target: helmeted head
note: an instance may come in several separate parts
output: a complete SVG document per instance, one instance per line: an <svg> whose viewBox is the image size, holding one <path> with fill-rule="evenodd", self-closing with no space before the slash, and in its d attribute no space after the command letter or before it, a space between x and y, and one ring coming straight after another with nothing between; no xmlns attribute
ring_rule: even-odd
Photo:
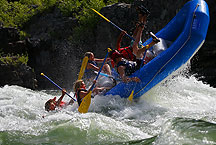
<svg viewBox="0 0 216 145"><path fill-rule="evenodd" d="M54 110L55 110L56 104L56 97L52 98L54 99L49 99L45 104L45 110L49 112L49 111Z"/></svg>
<svg viewBox="0 0 216 145"><path fill-rule="evenodd" d="M116 62L116 58L122 57L122 54L117 51L118 50L114 50L112 51L111 51L109 55L111 59L115 62Z"/></svg>

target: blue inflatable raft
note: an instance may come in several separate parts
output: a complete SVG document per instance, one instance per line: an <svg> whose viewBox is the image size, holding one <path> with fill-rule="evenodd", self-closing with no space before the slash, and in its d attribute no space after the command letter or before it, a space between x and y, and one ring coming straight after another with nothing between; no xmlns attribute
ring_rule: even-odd
<svg viewBox="0 0 216 145"><path fill-rule="evenodd" d="M133 99L138 98L148 91L171 74L178 69L184 64L190 60L193 56L200 48L204 43L207 32L210 19L209 16L209 11L207 3L203 0L193 0L188 2L187 2L174 18L160 31L155 35L159 38L162 38L164 44L165 42L167 46L165 50L160 53L149 62L140 69L130 76L136 76L140 78L141 82L139 83L132 82L126 83L121 82L113 88L106 93L106 95L118 95L123 98L128 98L134 88L134 92ZM151 42L151 38L142 44L145 45ZM154 51L154 48L150 48L150 50Z"/></svg>

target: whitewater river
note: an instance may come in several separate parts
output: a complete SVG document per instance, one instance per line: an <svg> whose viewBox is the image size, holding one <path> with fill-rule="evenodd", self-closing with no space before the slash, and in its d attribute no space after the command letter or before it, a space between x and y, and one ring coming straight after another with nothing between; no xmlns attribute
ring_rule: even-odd
<svg viewBox="0 0 216 145"><path fill-rule="evenodd" d="M49 99L55 96L59 97L62 92L58 90L48 91L35 91L25 88L17 86L5 86L0 89L0 145L5 145L42 144L51 145L55 144L62 145L68 144L77 145L105 145L110 144L114 145L119 144L154 144L158 145L181 144L199 145L206 144L216 144L216 88L213 88L208 85L196 80L193 76L186 77L183 75L179 75L158 85L145 94L138 102L129 103L128 101L117 96L97 96L93 99L88 114L82 114L78 113L76 104L55 112L46 112L44 109L44 103ZM65 96L64 100L67 101L71 99Z"/></svg>

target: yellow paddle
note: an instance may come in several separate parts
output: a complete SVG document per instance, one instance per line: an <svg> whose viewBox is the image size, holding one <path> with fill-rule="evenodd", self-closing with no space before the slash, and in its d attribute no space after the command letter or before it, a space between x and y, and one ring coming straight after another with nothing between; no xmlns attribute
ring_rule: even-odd
<svg viewBox="0 0 216 145"><path fill-rule="evenodd" d="M78 78L78 80L81 80L84 74L88 61L88 57L86 55L83 59L81 67ZM75 92L73 97L75 97L76 93Z"/></svg>
<svg viewBox="0 0 216 145"><path fill-rule="evenodd" d="M129 97L128 96L128 100L132 102L133 98L134 91L133 89Z"/></svg>
<svg viewBox="0 0 216 145"><path fill-rule="evenodd" d="M133 98L134 91L136 87L136 84L138 83L136 83L131 93L128 98L128 100L132 102ZM143 62L148 48L149 50L150 46L151 45L146 45L146 46L141 49L144 49L145 47L145 51L143 56L142 61ZM143 65L141 63L140 67L139 71Z"/></svg>
<svg viewBox="0 0 216 145"><path fill-rule="evenodd" d="M88 61L88 57L86 55L83 59L81 67L78 78L78 80L81 80L84 74L86 66L87 66Z"/></svg>
<svg viewBox="0 0 216 145"><path fill-rule="evenodd" d="M83 99L78 109L79 112L82 113L87 113L88 111L88 109L91 103L91 97L92 91L95 85L96 84L93 84L90 89L90 91ZM103 67L103 65L104 65L109 53L111 50L112 49L108 48L108 51L104 59L102 66L101 66L99 71L95 79L96 80L97 80Z"/></svg>
<svg viewBox="0 0 216 145"><path fill-rule="evenodd" d="M91 7L92 10L104 19L108 22L110 23L114 26L121 31L123 31L123 30L111 21L104 16L100 13L99 12L92 8ZM135 39L127 33L125 34L131 39L135 41ZM144 47L142 43L140 41L139 44Z"/></svg>
<svg viewBox="0 0 216 145"><path fill-rule="evenodd" d="M145 50L142 60L144 61L145 56L148 49L154 45L153 43L155 42L151 42L151 43L141 48L141 49L145 49ZM129 97L128 98L129 101L132 101L133 100L133 96L135 88L136 88L136 83ZM160 40L155 36L155 33L154 35L151 31L150 34L152 38L153 39L158 40L156 39ZM142 66L143 65L140 65L140 69Z"/></svg>

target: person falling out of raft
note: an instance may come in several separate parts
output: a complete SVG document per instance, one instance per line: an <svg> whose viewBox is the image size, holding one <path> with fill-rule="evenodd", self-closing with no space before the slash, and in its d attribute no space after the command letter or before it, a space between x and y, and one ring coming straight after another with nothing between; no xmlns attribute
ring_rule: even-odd
<svg viewBox="0 0 216 145"><path fill-rule="evenodd" d="M142 60L143 54L146 50L148 48L149 48L160 41L153 33L150 33L153 39L153 41L148 45L141 48L139 48L138 44L139 44L142 34L143 29L144 31L144 26L146 23L147 16L147 12L140 11L143 13L139 14L139 21L137 29L137 33L135 37L135 40L132 46L132 48L128 46L127 53L119 52L119 51L115 50L111 52L110 53L109 55L112 60L114 61L114 65L116 66L117 71L120 75L122 79L122 81L126 83L132 81L138 82L141 80L137 77L127 77L129 76L136 71L142 66L144 65L144 61ZM117 44L117 46L118 50L120 49L120 44ZM128 55L128 54L132 54L133 55Z"/></svg>
<svg viewBox="0 0 216 145"><path fill-rule="evenodd" d="M95 58L93 53L91 52L86 52L85 55L86 56L88 57L88 62L86 68L85 73L87 77L88 80L89 78L90 82L94 76L95 77L96 74L93 72L96 71L98 72L100 68L97 63L102 63L104 59L101 59ZM102 72L107 73L105 74L111 75L111 69L109 65L110 64L104 64L103 69L102 67ZM106 61L106 62L110 61L109 57Z"/></svg>
<svg viewBox="0 0 216 145"><path fill-rule="evenodd" d="M142 58L144 53L147 47L148 48L152 47L152 46L160 41L152 32L149 33L150 35L153 39L153 41L147 45L145 46L143 46L139 43L143 43L141 41L142 33L144 29L147 22L147 17L149 16L150 12L143 6L139 6L137 9L139 13L138 15L139 17L139 21L136 25L136 27L133 33L133 38L134 36L135 40L136 41L132 40L130 46L121 48L121 42L123 37L126 33L127 32L123 30L120 34L118 38L116 46L117 50L121 53L124 58L131 61L135 61L137 57L138 58ZM145 60L146 62L151 60L146 57Z"/></svg>
<svg viewBox="0 0 216 145"><path fill-rule="evenodd" d="M74 90L77 100L79 107L83 99L90 91L93 86L93 84L87 91L86 86L83 80L77 80L74 84ZM103 87L96 87L92 90L92 94L93 93L96 95L103 91L104 90L106 89ZM93 83L94 84L97 82L94 80ZM92 97L93 99L93 96Z"/></svg>
<svg viewBox="0 0 216 145"><path fill-rule="evenodd" d="M138 57L136 55L136 59L132 61L130 61L124 58L123 54L122 54L118 51L117 50L113 50L109 55L112 60L113 60L114 64L116 67L116 69L122 79L122 81L126 83L132 81L138 82L141 80L137 77L127 77L129 76L139 69L144 65L144 60L141 58L142 54L138 54L137 53ZM143 51L139 51L139 53L143 53Z"/></svg>
<svg viewBox="0 0 216 145"><path fill-rule="evenodd" d="M143 63L142 59L137 59L134 61L129 61L123 57L123 55L116 50L112 50L114 51L110 52L110 55L109 55L112 60L113 60L116 67L116 69L120 76L123 82L127 83L131 81L138 82L141 80L137 77L127 77L129 76L137 70L138 70Z"/></svg>
<svg viewBox="0 0 216 145"><path fill-rule="evenodd" d="M69 105L74 103L73 99L72 99L67 103L62 101L64 96L65 96L66 92L66 91L64 88L62 91L62 95L56 102L56 97L52 98L54 99L49 99L45 104L45 110L48 111L48 112L56 109L56 107L59 108L63 108Z"/></svg>

